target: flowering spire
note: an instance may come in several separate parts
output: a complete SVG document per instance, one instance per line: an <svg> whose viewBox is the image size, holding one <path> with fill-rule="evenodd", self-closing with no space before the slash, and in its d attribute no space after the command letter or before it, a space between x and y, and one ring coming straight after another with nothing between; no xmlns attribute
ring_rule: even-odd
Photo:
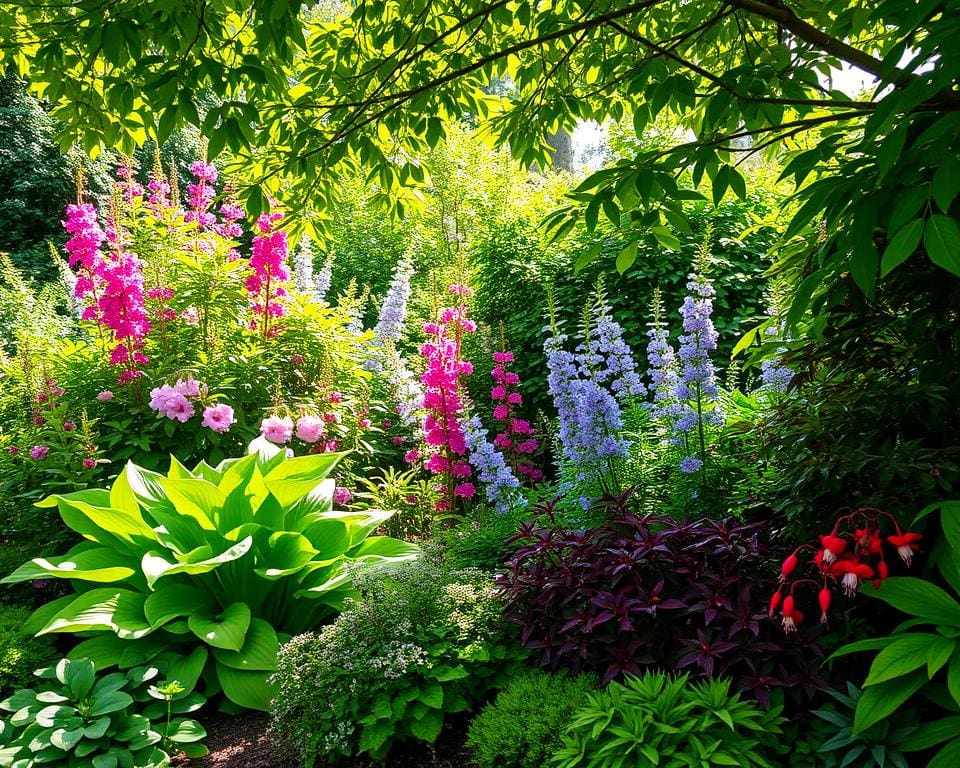
<svg viewBox="0 0 960 768"><path fill-rule="evenodd" d="M411 286L410 281L414 271L413 266L408 258L401 258L397 265L391 282L382 304L377 324L374 329L375 343L382 345L388 340L397 341L401 340L407 310L407 306L411 293Z"/></svg>
<svg viewBox="0 0 960 768"><path fill-rule="evenodd" d="M476 329L476 323L467 317L465 299L474 292L463 284L450 285L450 291L458 300L457 305L441 310L437 322L424 324L424 331L431 339L420 347L427 362L427 367L421 378L424 388L424 406L426 413L423 424L424 438L429 454L423 466L442 480L441 489L444 493L435 506L437 510L450 512L454 510L457 498L473 498L477 489L468 479L474 472L465 458L468 450L462 422L463 403L460 390L460 377L472 373L472 363L461 359L461 342L464 333L473 333Z"/></svg>
<svg viewBox="0 0 960 768"><path fill-rule="evenodd" d="M659 286L654 290L652 320L648 334L649 340L646 350L649 367L648 373L653 401L650 405L651 413L654 418L665 419L675 414L676 398L675 394L678 381L678 370L675 352L669 340L669 333L663 320L663 309Z"/></svg>
<svg viewBox="0 0 960 768"><path fill-rule="evenodd" d="M316 273L313 291L314 300L318 302L324 302L331 285L332 277L333 262L334 258L332 253L326 260L320 270Z"/></svg>
<svg viewBox="0 0 960 768"><path fill-rule="evenodd" d="M706 443L706 425L720 426L723 422L722 414L717 405L718 393L716 374L710 355L717 347L718 335L711 320L715 289L707 277L709 232L697 256L696 264L687 286L689 292L680 308L683 332L679 337L680 346L677 354L680 368L674 392L679 407L675 408L677 418L674 424L676 442L682 442L688 453L680 462L680 470L688 475L703 470L707 458ZM691 444L691 434L696 438Z"/></svg>
<svg viewBox="0 0 960 768"><path fill-rule="evenodd" d="M631 398L644 395L646 390L639 377L631 349L623 338L623 330L613 317L612 310L603 293L602 283L598 283L597 296L591 312L591 325L584 341L580 346L581 358L581 373L586 378L593 377L598 383L606 385L622 404L627 404Z"/></svg>
<svg viewBox="0 0 960 768"><path fill-rule="evenodd" d="M781 394L787 391L795 376L795 372L788 367L781 364L781 355L787 351L786 347L778 346L773 356L761 362L761 370L760 374L761 384L760 389L766 392L777 393ZM767 310L770 319L763 329L763 334L768 342L777 342L784 338L784 323L777 321L777 308L771 307Z"/></svg>
<svg viewBox="0 0 960 768"><path fill-rule="evenodd" d="M488 439L488 432L483 427L479 417L475 416L467 421L464 431L471 465L476 468L479 481L484 485L485 493L488 502L492 503L498 512L505 513L513 506L525 504L526 500L517 493L520 483L503 456Z"/></svg>
<svg viewBox="0 0 960 768"><path fill-rule="evenodd" d="M293 280L295 288L302 293L310 293L314 287L314 251L312 242L308 235L303 234L293 256Z"/></svg>
<svg viewBox="0 0 960 768"><path fill-rule="evenodd" d="M288 251L286 232L273 230L274 225L283 218L283 213L261 214L256 223L258 234L253 237L252 253L249 263L252 273L246 278L245 285L250 295L252 311L262 319L253 318L250 322L251 329L262 328L264 339L271 335L271 319L282 317L285 312L283 300L287 293L284 285L289 278L289 273L286 262Z"/></svg>
<svg viewBox="0 0 960 768"><path fill-rule="evenodd" d="M419 426L420 419L424 404L424 391L420 382L414 374L408 369L404 360L392 342L388 342L384 349L384 369L388 380L393 390L396 403L396 411L402 423L408 427Z"/></svg>
<svg viewBox="0 0 960 768"><path fill-rule="evenodd" d="M491 391L491 398L494 402L493 418L499 422L500 431L494 439L494 445L505 452L513 469L536 483L543 479L543 473L528 457L539 449L539 444L528 421L515 417L514 408L522 403L521 393L515 389L520 383L519 375L507 368L514 360L514 354L506 349L493 353L494 366L491 372L495 385Z"/></svg>

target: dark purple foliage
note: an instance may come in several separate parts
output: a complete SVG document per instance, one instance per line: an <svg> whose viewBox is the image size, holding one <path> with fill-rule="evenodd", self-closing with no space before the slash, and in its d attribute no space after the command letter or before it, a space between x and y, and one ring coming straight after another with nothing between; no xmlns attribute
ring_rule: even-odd
<svg viewBox="0 0 960 768"><path fill-rule="evenodd" d="M745 524L732 519L721 522L707 519L680 522L665 516L639 517L628 511L626 496L605 500L609 523L597 528L579 531L556 527L549 504L510 541L520 546L497 581L506 602L507 617L521 625L523 645L539 651L544 666L598 671L606 681L628 674L640 674L646 666L658 666L705 676L724 675L733 679L735 688L765 704L771 688L787 687L810 695L821 683L817 670L821 653L811 639L817 630L788 637L767 615L767 598L775 589L775 581L762 573L767 554L758 534L763 523Z"/></svg>

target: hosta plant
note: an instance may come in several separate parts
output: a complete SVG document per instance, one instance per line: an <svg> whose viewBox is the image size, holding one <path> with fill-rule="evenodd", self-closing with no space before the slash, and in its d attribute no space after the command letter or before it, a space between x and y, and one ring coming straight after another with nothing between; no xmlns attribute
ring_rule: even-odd
<svg viewBox="0 0 960 768"><path fill-rule="evenodd" d="M174 459L166 476L128 463L110 490L92 489L50 497L40 504L58 508L63 521L86 540L61 557L35 558L3 580L8 583L51 577L71 580L76 592L37 609L28 624L36 633L76 633L85 638L70 656L93 658L98 668L133 666L150 662L191 691L201 677L209 694L220 690L238 707L267 710L272 691L267 679L276 668L277 647L290 635L313 629L334 616L354 591L351 579L361 569L372 564L414 557L416 548L390 538L369 536L390 514L372 510L357 513L332 510L333 480L326 477L343 455L331 453L292 458L263 440L252 443L249 456L223 461L214 468L202 462L192 472Z"/></svg>
<svg viewBox="0 0 960 768"><path fill-rule="evenodd" d="M135 694L159 673L155 667L136 667L125 674L116 672L97 678L93 661L62 659L55 667L40 671L37 689L21 689L0 704L0 708L10 715L0 723L0 767L5 768L32 768L37 765L71 768L154 768L169 765L169 752L182 752L189 756L202 756L207 750L199 743L207 734L195 720L169 717L157 725L150 718L136 711Z"/></svg>
<svg viewBox="0 0 960 768"><path fill-rule="evenodd" d="M624 683L612 682L606 689L590 695L587 702L573 718L562 746L555 754L552 764L558 768L710 768L714 766L771 767L772 741L780 731L779 707L764 712L754 702L742 701L738 694L731 694L729 680L716 679L693 684L686 674L675 678L662 673L648 673L641 677L628 677Z"/></svg>

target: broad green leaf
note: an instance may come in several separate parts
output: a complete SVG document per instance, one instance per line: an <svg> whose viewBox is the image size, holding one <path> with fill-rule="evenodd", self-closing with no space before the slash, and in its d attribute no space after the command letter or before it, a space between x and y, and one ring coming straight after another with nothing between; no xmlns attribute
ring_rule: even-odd
<svg viewBox="0 0 960 768"><path fill-rule="evenodd" d="M218 648L229 650L238 651L242 648L246 634L251 622L251 614L249 606L245 603L235 602L215 616L207 615L191 614L188 618L188 626L195 635L209 645Z"/></svg>
<svg viewBox="0 0 960 768"><path fill-rule="evenodd" d="M2 579L0 583L15 583L46 578L64 578L99 583L111 583L123 581L134 574L135 570L129 566L121 552L104 547L84 550L71 555L47 558L36 558L20 567L13 573Z"/></svg>
<svg viewBox="0 0 960 768"><path fill-rule="evenodd" d="M349 555L355 559L367 559L397 561L413 559L419 555L420 549L417 545L388 537L370 537L358 546L350 550Z"/></svg>
<svg viewBox="0 0 960 768"><path fill-rule="evenodd" d="M274 580L295 574L301 570L318 555L318 551L313 547L309 539L298 533L281 531L270 535L268 546L259 553L262 566L253 570L256 574L268 580Z"/></svg>
<svg viewBox="0 0 960 768"><path fill-rule="evenodd" d="M164 478L159 482L179 514L195 518L204 531L216 530L215 521L223 507L226 498L221 490L215 485L205 480L197 478Z"/></svg>
<svg viewBox="0 0 960 768"><path fill-rule="evenodd" d="M252 536L248 536L216 556L205 558L195 562L170 562L156 552L149 552L144 555L141 562L141 569L147 581L148 586L152 589L160 578L180 573L192 575L207 573L227 563L240 559L250 551L253 541Z"/></svg>
<svg viewBox="0 0 960 768"><path fill-rule="evenodd" d="M110 544L113 537L129 544L140 543L148 544L156 538L155 533L145 521L139 511L126 511L109 507L96 506L77 499L71 500L60 496L58 506L62 517L67 526L87 538L102 544Z"/></svg>
<svg viewBox="0 0 960 768"><path fill-rule="evenodd" d="M359 752L377 753L387 741L395 733L395 728L392 722L380 720L368 725L364 726L360 736L359 747Z"/></svg>
<svg viewBox="0 0 960 768"><path fill-rule="evenodd" d="M202 740L207 734L204 728L195 720L189 719L176 718L172 720L168 727L164 723L163 732L166 739L177 744L194 742Z"/></svg>
<svg viewBox="0 0 960 768"><path fill-rule="evenodd" d="M428 743L432 744L440 734L443 724L443 715L433 710L428 710L421 718L413 720L410 724L410 732L419 739Z"/></svg>
<svg viewBox="0 0 960 768"><path fill-rule="evenodd" d="M918 218L911 221L902 227L889 241L883 253L881 264L881 275L885 276L902 263L917 250L920 243L924 227L924 221Z"/></svg>
<svg viewBox="0 0 960 768"><path fill-rule="evenodd" d="M156 586L156 590L145 599L144 610L145 616L152 626L157 627L165 624L175 618L186 616L196 613L206 615L215 610L215 605L208 593L195 586L177 583L162 582Z"/></svg>
<svg viewBox="0 0 960 768"><path fill-rule="evenodd" d="M264 475L264 484L284 508L290 507L316 487L320 482L326 478L345 454L341 453L323 453L287 459Z"/></svg>
<svg viewBox="0 0 960 768"><path fill-rule="evenodd" d="M902 676L925 665L929 654L940 649L946 644L950 652L955 642L936 634L930 634L911 634L895 640L875 657L864 685L869 686Z"/></svg>
<svg viewBox="0 0 960 768"><path fill-rule="evenodd" d="M957 737L948 743L939 751L934 756L931 761L927 764L926 768L956 768L960 763L960 737Z"/></svg>
<svg viewBox="0 0 960 768"><path fill-rule="evenodd" d="M273 687L267 682L271 673L264 671L242 671L217 662L216 667L216 674L225 695L231 701L245 708L266 711L270 711L270 701L275 692Z"/></svg>
<svg viewBox="0 0 960 768"><path fill-rule="evenodd" d="M918 670L907 675L873 685L865 690L857 705L854 720L854 735L858 734L892 714L928 681L927 676Z"/></svg>
<svg viewBox="0 0 960 768"><path fill-rule="evenodd" d="M275 671L277 666L277 655L279 647L279 642L273 627L267 622L260 619L253 618L242 647L239 651L229 651L214 647L213 654L216 660L221 664L239 670Z"/></svg>
<svg viewBox="0 0 960 768"><path fill-rule="evenodd" d="M960 716L949 716L930 722L924 723L917 727L900 747L901 751L908 752L925 750L960 734Z"/></svg>
<svg viewBox="0 0 960 768"><path fill-rule="evenodd" d="M891 577L877 590L866 590L864 594L883 601L907 614L924 618L934 624L945 624L960 627L960 604L939 587L931 583L916 577Z"/></svg>
<svg viewBox="0 0 960 768"><path fill-rule="evenodd" d="M108 630L114 632L121 638L137 639L152 631L143 614L144 594L129 590L117 588L98 588L82 594L60 609L38 634L95 630Z"/></svg>
<svg viewBox="0 0 960 768"><path fill-rule="evenodd" d="M923 240L924 246L931 261L955 275L960 276L960 229L955 219L945 215L937 214L930 217L925 224Z"/></svg>
<svg viewBox="0 0 960 768"><path fill-rule="evenodd" d="M163 660L164 670L164 680L169 681L177 681L189 692L194 689L201 675L209 657L207 646L199 645L188 655L181 655L171 654Z"/></svg>

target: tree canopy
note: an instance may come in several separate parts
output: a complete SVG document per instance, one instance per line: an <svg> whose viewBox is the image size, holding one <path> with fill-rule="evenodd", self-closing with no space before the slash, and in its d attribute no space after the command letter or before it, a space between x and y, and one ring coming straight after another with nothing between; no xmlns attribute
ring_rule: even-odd
<svg viewBox="0 0 960 768"><path fill-rule="evenodd" d="M810 235L790 320L795 321L847 274L869 298L880 278L914 255L960 276L960 231L956 219L960 174L960 58L953 55L960 28L960 0L706 0L556 0L534 3L515 0L368 0L302 9L298 2L117 0L66 4L6 3L0 6L0 49L54 106L65 146L79 140L92 153L101 145L131 148L153 134L162 141L184 122L199 126L208 137L211 157L227 149L250 184L245 200L253 209L265 207L268 196L321 211L336 195L338 173L363 171L393 194L400 209L430 177L419 160L444 137L446 124L468 114L526 165L549 163L549 135L583 121L631 118L638 135L666 113L690 134L664 148L646 150L588 177L548 224L558 236L582 220L592 229L602 214L622 229L652 231L666 248L684 225L682 204L706 182L716 202L728 191L745 196L742 160L764 151L788 152L785 173L799 188L796 211L786 236ZM843 67L857 69L875 80L867 94L849 94L830 86L832 77ZM637 256L628 243L616 262L625 270ZM500 78L515 84L505 95L486 86Z"/></svg>

